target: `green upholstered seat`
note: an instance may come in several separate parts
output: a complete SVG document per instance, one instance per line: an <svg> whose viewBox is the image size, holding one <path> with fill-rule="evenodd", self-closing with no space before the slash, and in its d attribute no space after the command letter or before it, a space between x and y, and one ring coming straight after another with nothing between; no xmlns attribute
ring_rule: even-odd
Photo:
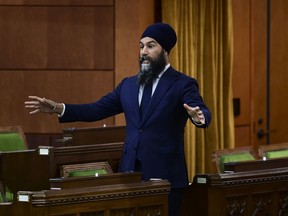
<svg viewBox="0 0 288 216"><path fill-rule="evenodd" d="M83 163L79 164L72 164L62 165L60 169L61 176L65 178L74 177L87 177L103 175L113 173L113 172L108 162L104 161L102 162Z"/></svg>
<svg viewBox="0 0 288 216"><path fill-rule="evenodd" d="M80 170L70 171L68 175L68 177L74 177L89 176L93 176L107 174L107 171L104 169L92 169L90 170Z"/></svg>
<svg viewBox="0 0 288 216"><path fill-rule="evenodd" d="M0 133L0 151L11 151L20 150L24 150L27 148L25 142L19 133L12 132L9 132L5 133Z"/></svg>
<svg viewBox="0 0 288 216"><path fill-rule="evenodd" d="M266 158L271 159L275 158L288 157L288 149L285 149L281 150L277 150L269 151L265 152L265 154Z"/></svg>
<svg viewBox="0 0 288 216"><path fill-rule="evenodd" d="M220 156L220 164L221 172L225 171L224 170L224 163L233 162L248 161L255 160L255 159L252 154L251 154L247 152L238 152L240 153L235 153L223 155Z"/></svg>
<svg viewBox="0 0 288 216"><path fill-rule="evenodd" d="M23 150L27 149L26 139L22 130L21 127L17 126L13 126L11 127L6 127L0 128L0 152L13 151ZM7 202L12 202L13 200L13 195L9 190L8 188L4 186L5 188L5 194ZM1 191L0 196L0 202L4 202L5 201L3 197L2 196L3 191ZM1 185L1 180L0 183Z"/></svg>

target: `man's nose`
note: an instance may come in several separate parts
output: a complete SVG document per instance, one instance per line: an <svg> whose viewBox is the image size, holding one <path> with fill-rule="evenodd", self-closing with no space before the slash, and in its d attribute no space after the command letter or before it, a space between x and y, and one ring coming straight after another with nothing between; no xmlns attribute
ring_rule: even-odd
<svg viewBox="0 0 288 216"><path fill-rule="evenodd" d="M146 56L148 54L148 50L146 46L142 48L141 53L142 56Z"/></svg>

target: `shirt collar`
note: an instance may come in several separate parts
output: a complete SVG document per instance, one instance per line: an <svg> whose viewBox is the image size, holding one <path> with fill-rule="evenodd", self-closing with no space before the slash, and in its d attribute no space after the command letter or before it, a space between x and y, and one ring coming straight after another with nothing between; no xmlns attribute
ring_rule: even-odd
<svg viewBox="0 0 288 216"><path fill-rule="evenodd" d="M158 79L162 78L161 77L170 66L170 63L168 63L165 67L163 71L158 75Z"/></svg>

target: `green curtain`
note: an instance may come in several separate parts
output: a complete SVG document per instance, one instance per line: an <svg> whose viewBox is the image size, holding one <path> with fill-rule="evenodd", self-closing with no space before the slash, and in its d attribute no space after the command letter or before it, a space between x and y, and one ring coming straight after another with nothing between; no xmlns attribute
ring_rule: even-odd
<svg viewBox="0 0 288 216"><path fill-rule="evenodd" d="M196 173L210 173L215 172L215 167L212 161L212 154L215 149L234 148L234 123L232 93L232 61L233 51L232 6L230 0L162 0L162 21L169 24L174 27L178 37L178 41L175 47L171 52L170 56L172 66L182 72L193 77L198 81L200 91L206 104L210 109L212 116L212 121L209 127L205 130L197 128L189 122L186 127L185 138L186 157L190 181Z"/></svg>

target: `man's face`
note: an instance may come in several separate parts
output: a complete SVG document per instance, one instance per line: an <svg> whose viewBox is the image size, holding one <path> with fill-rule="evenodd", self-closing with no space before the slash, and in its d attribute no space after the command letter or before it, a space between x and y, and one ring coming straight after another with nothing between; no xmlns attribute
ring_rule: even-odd
<svg viewBox="0 0 288 216"><path fill-rule="evenodd" d="M157 43L154 39L149 37L145 37L140 40L140 59L139 57L140 71L138 76L138 80L139 84L143 84L147 82L152 82L153 78L154 80L164 68L167 63L166 59L165 58L165 53L166 51L162 48L160 44Z"/></svg>

